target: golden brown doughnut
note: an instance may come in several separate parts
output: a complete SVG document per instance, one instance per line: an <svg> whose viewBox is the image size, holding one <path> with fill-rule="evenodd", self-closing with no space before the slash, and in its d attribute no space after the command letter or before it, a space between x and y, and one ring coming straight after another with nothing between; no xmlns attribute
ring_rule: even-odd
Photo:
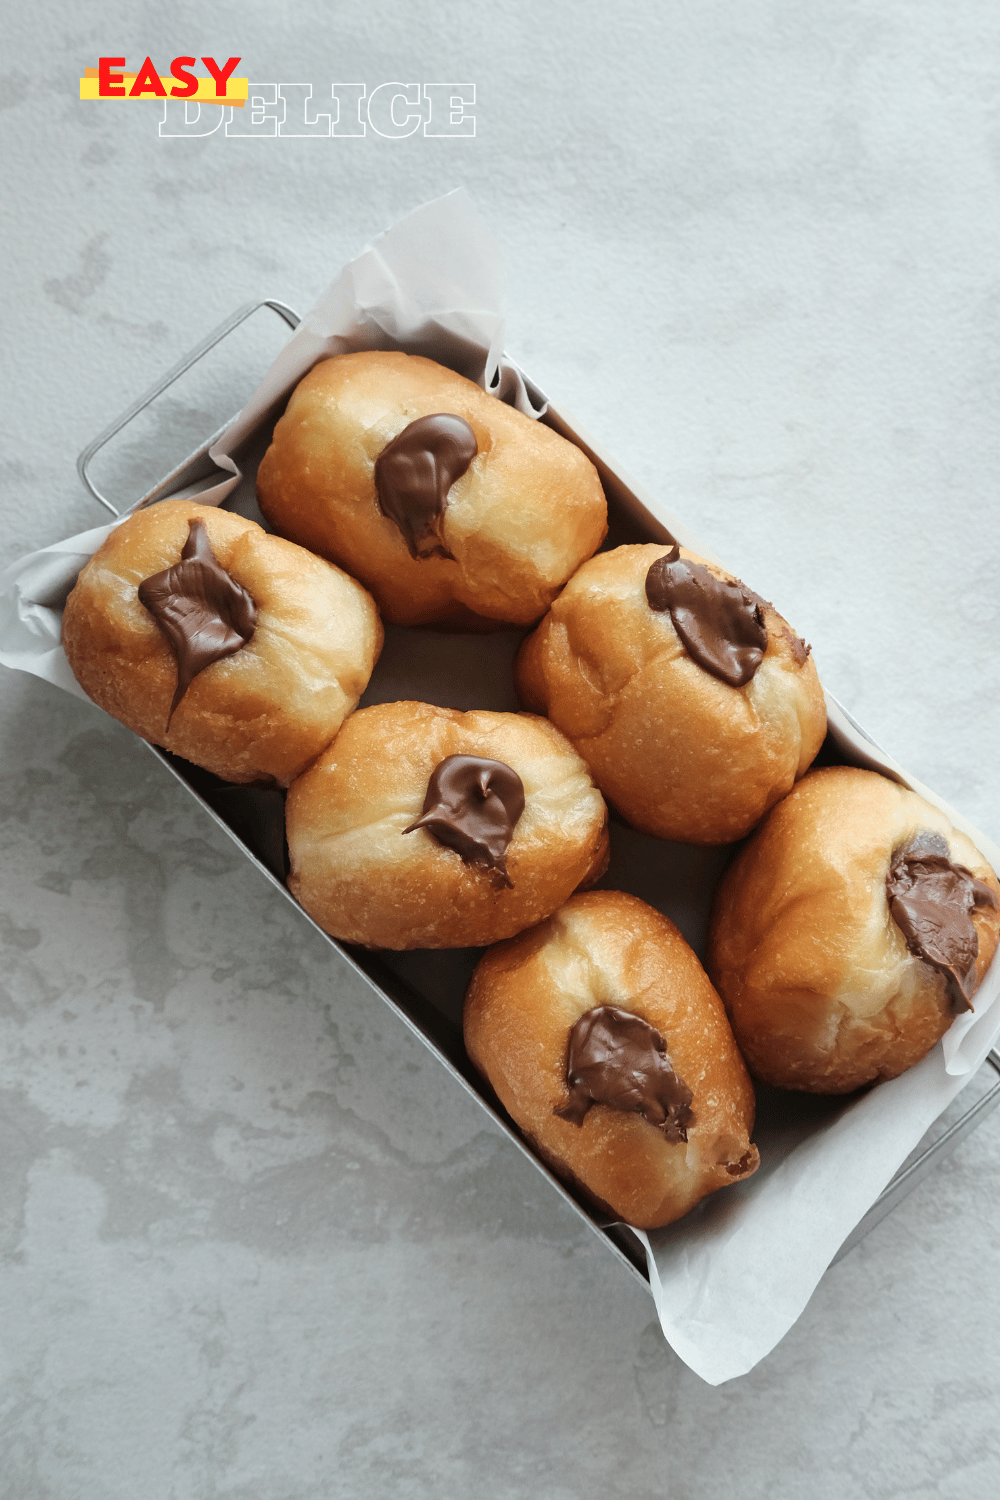
<svg viewBox="0 0 1000 1500"><path fill-rule="evenodd" d="M477 965L464 1005L464 1030L467 1053L541 1157L598 1205L638 1228L657 1228L681 1217L707 1194L752 1175L759 1163L758 1149L750 1144L755 1104L753 1090L718 997L696 957L671 922L634 896L603 891L574 896L544 923L489 950Z"/></svg>
<svg viewBox="0 0 1000 1500"><path fill-rule="evenodd" d="M81 572L64 610L63 645L77 680L93 700L136 733L231 782L291 782L330 741L366 686L382 646L383 629L374 603L361 585L337 568L235 514L181 500L161 502L133 514L114 529ZM161 611L159 623L140 595ZM227 653L216 659L212 643ZM185 636L185 618L196 628Z"/></svg>
<svg viewBox="0 0 1000 1500"><path fill-rule="evenodd" d="M535 623L577 566L599 546L607 530L606 500L595 468L580 450L547 427L494 398L469 381L431 360L403 353L373 351L336 356L318 363L296 388L258 471L258 497L262 510L278 532L339 564L369 587L386 619L402 625L442 624L456 628L494 628ZM445 422L425 425L440 414Z"/></svg>
<svg viewBox="0 0 1000 1500"><path fill-rule="evenodd" d="M547 722L529 715L453 710L406 702L371 706L352 715L332 745L290 789L286 810L291 890L315 922L334 937L372 947L399 949L485 945L519 931L549 914L583 883L599 878L608 861L607 809L585 766L567 741ZM450 760L463 756L490 763L486 768Z"/></svg>
<svg viewBox="0 0 1000 1500"><path fill-rule="evenodd" d="M725 873L712 913L707 968L727 1007L737 1040L753 1074L771 1085L823 1093L846 1093L870 1082L895 1077L920 1060L946 1032L958 1009L967 1008L996 950L1000 922L998 878L966 835L952 827L947 817L915 793L874 772L838 766L811 772L772 812Z"/></svg>
<svg viewBox="0 0 1000 1500"><path fill-rule="evenodd" d="M685 550L650 544L621 547L593 558L578 570L535 632L523 644L515 668L518 691L527 708L547 715L577 747L606 797L634 827L663 838L699 844L720 844L743 837L810 766L827 731L824 699L809 651L773 608L719 569ZM683 573L682 585L701 598L707 580L723 580L722 608L737 613L751 640L734 645L711 670L695 659L690 610L676 622L671 609L651 607L646 580L667 568ZM749 680L734 684L716 674L721 669L735 679L753 670Z"/></svg>

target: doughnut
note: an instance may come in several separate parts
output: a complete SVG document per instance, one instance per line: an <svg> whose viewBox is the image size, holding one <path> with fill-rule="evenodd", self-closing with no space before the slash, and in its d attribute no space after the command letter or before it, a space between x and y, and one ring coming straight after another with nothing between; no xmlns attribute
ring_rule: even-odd
<svg viewBox="0 0 1000 1500"><path fill-rule="evenodd" d="M82 570L65 606L61 639L77 681L98 705L142 737L233 783L289 784L330 742L366 687L382 646L383 630L373 601L360 584L337 568L239 516L185 500L164 501L137 512L117 526Z"/></svg>
<svg viewBox="0 0 1000 1500"><path fill-rule="evenodd" d="M523 705L550 718L576 746L608 801L638 830L666 839L710 846L743 838L807 770L827 732L825 703L810 651L770 605L724 571L675 545L627 545L593 558L578 570L534 633L522 644L514 672Z"/></svg>
<svg viewBox="0 0 1000 1500"><path fill-rule="evenodd" d="M386 619L396 624L484 630L537 622L577 566L597 549L607 531L607 505L596 469L580 450L550 429L491 396L465 378L428 359L396 352L371 351L334 356L317 364L296 387L258 471L259 506L276 531L345 568L371 591Z"/></svg>
<svg viewBox="0 0 1000 1500"><path fill-rule="evenodd" d="M924 1057L947 1030L956 1014L974 1007L975 991L996 951L1000 926L1000 884L973 843L920 795L875 772L837 766L811 772L771 813L724 874L711 916L707 969L727 1008L739 1046L754 1076L780 1087L838 1095L901 1073Z"/></svg>
<svg viewBox="0 0 1000 1500"><path fill-rule="evenodd" d="M576 895L539 926L490 948L477 965L464 1004L463 1025L467 1054L541 1158L600 1209L638 1228L651 1229L671 1223L712 1192L749 1177L760 1163L757 1148L750 1143L755 1106L753 1089L719 999L693 951L668 919L632 895L602 891Z"/></svg>
<svg viewBox="0 0 1000 1500"><path fill-rule="evenodd" d="M285 812L290 864L289 889L319 926L335 938L369 947L395 949L482 946L521 931L556 909L575 889L601 876L609 859L606 805L572 746L548 722L528 715L475 711L467 713L404 701L368 707L352 714L334 742L290 788Z"/></svg>

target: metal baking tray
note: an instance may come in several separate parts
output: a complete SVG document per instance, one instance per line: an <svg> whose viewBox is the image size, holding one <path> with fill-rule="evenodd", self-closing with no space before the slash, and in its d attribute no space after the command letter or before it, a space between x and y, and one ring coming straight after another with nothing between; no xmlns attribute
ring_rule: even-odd
<svg viewBox="0 0 1000 1500"><path fill-rule="evenodd" d="M649 1289L644 1248L627 1226L609 1221L575 1196L528 1148L488 1086L471 1067L463 1047L460 1019L461 994L476 955L473 949L433 955L408 955L408 964L399 964L397 955L373 953L341 944L324 933L295 902L286 887L279 793L258 794L228 787L219 779L154 746L147 746L279 892L426 1046L564 1201L633 1276ZM219 478L208 451L230 424L233 413L216 426L203 411L203 421L214 429L150 484L139 484L139 495L122 497L119 505L105 494L94 476L95 461L111 442L151 410L166 392L266 308L293 330L300 320L295 312L277 299L265 298L238 308L90 443L79 456L78 472L90 495L115 517L167 494L196 491ZM842 1245L834 1261L843 1257L871 1230L1000 1103L1000 1053L992 1051L976 1075L925 1136ZM573 424L550 406L543 420L584 448L597 465L608 497L610 529L606 546L666 536L618 474L576 437ZM232 499L232 508L248 512L258 452L243 455L246 476ZM783 1105L772 1096L765 1107L771 1111ZM826 748L827 759L842 759L834 749ZM871 738L846 714L866 740Z"/></svg>

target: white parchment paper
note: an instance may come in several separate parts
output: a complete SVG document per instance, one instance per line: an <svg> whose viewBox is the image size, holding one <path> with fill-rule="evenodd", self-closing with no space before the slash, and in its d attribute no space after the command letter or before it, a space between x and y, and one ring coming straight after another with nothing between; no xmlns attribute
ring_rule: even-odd
<svg viewBox="0 0 1000 1500"><path fill-rule="evenodd" d="M900 1078L789 1129L765 1120L756 1138L762 1149L762 1167L750 1181L714 1195L685 1219L665 1230L638 1235L646 1246L652 1290L665 1335L680 1357L707 1382L717 1384L747 1372L770 1351L797 1319L837 1250L920 1139L985 1058L1000 1032L1000 966L995 962L975 997L975 1011L957 1019L945 1039L922 1063ZM365 348L402 348L443 361L531 416L543 413L544 400L502 352L504 267L500 247L464 192L459 190L418 209L378 238L336 276L285 346L250 401L210 453L222 477L196 487L199 502L220 505L239 483L239 446L265 422L319 357ZM30 672L82 697L60 645L61 607L80 569L118 521L29 555L0 574L0 663ZM848 758L896 776L945 811L997 868L1000 849L882 754L831 701L830 724ZM631 486L642 506L696 551L707 552L654 498ZM738 557L725 562L739 573Z"/></svg>
<svg viewBox="0 0 1000 1500"><path fill-rule="evenodd" d="M926 1132L980 1066L1000 1034L1000 962L994 961L975 996L975 1009L957 1018L944 1038L920 1064L899 1077L831 1109L826 1118L787 1132L766 1122L755 1134L763 1163L754 1177L703 1202L695 1212L667 1229L638 1234L646 1248L654 1298L665 1335L678 1354L706 1381L716 1385L748 1372L778 1343L802 1312L837 1250ZM933 793L872 745L828 697L829 724L846 755L867 767L886 771L943 810L997 869L1000 864L1000 849Z"/></svg>
<svg viewBox="0 0 1000 1500"><path fill-rule="evenodd" d="M439 359L528 415L539 416L545 403L503 353L505 264L501 248L463 189L420 207L377 238L335 276L284 347L249 402L209 452L222 474L218 481L174 492L178 495L197 494L198 503L220 505L235 488L241 476L235 455L244 441L282 404L302 376L321 358L353 350L401 348ZM80 570L119 520L21 558L0 574L0 663L28 671L84 698L61 649L61 610Z"/></svg>

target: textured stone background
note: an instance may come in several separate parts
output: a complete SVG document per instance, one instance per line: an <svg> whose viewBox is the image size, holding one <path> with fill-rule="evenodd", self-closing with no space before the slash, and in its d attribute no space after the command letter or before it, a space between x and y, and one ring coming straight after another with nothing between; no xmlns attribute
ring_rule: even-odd
<svg viewBox="0 0 1000 1500"><path fill-rule="evenodd" d="M270 293L302 309L367 238L423 200L462 182L497 230L510 258L508 344L537 380L806 634L826 682L889 751L995 838L1000 837L997 658L1000 17L987 0L846 0L637 5L390 3L156 7L103 3L76 11L42 0L8 18L0 117L5 194L3 560L100 521L74 473L75 454L118 410L239 302ZM798 1326L752 1375L712 1391L664 1346L648 1300L370 993L350 975L129 735L97 711L35 681L3 673L0 1033L0 1498L8 1500L286 1500L474 1495L509 1500L933 1497L985 1500L998 1486L1000 1117L993 1118L822 1284ZM254 81L311 82L318 106L334 81L475 82L475 139L160 139L158 106L79 103L76 78L103 53L168 61L183 52L241 57ZM173 398L174 434L203 422L202 395ZM212 395L225 407L240 373L227 372ZM128 482L136 452L111 477Z"/></svg>

